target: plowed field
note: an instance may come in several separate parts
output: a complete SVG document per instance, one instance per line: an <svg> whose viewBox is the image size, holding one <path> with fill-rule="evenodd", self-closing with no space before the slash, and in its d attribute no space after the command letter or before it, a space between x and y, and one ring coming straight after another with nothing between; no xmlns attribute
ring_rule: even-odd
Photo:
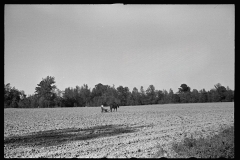
<svg viewBox="0 0 240 160"><path fill-rule="evenodd" d="M145 158L156 157L156 154L161 148L162 152L157 157L165 156L166 157L176 157L176 154L172 151L171 146L172 142L180 142L185 136L194 135L194 137L213 135L217 133L221 127L234 125L234 102L226 103L209 103L187 104L171 104L159 105L137 106L120 106L117 112L101 113L100 107L68 108L12 109L4 109L4 158L29 157L52 157L56 158L60 157L73 158L75 157L80 158L90 157L99 158L103 157L112 158L138 157Z"/></svg>

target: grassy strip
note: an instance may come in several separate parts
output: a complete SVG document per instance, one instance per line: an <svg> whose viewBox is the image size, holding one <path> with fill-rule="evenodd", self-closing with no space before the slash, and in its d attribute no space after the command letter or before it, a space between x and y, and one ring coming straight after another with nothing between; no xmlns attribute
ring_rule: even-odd
<svg viewBox="0 0 240 160"><path fill-rule="evenodd" d="M219 157L228 158L234 158L234 128L233 126L223 130L218 134L211 137L195 139L191 136L191 138L186 138L180 143L174 143L172 147L173 150L177 153L179 157L186 157L207 158L221 158Z"/></svg>

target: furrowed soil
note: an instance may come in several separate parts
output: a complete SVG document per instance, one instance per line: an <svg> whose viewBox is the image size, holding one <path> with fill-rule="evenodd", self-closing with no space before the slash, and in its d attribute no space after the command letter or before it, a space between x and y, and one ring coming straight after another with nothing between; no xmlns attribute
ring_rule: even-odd
<svg viewBox="0 0 240 160"><path fill-rule="evenodd" d="M120 106L117 112L101 113L100 107L54 108L18 109L4 109L4 158L16 158L20 157L27 158L33 157L60 158L64 157L69 158L87 158L85 157L98 158L106 157L109 158L129 158L133 157L140 158L167 157L172 158L177 156L171 148L172 142L180 142L184 137L188 137L192 134L196 138L217 134L221 128L234 125L234 102L227 102L223 103L203 103L152 105L142 106Z"/></svg>

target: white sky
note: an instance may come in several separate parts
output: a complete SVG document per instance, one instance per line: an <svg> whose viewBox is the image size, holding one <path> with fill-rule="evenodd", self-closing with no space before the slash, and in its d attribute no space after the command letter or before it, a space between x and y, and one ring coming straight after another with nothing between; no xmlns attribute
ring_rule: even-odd
<svg viewBox="0 0 240 160"><path fill-rule="evenodd" d="M131 92L134 86L139 90L142 85L145 90L152 84L159 90L172 88L176 93L181 84L185 83L193 89L204 89L209 90L219 83L234 90L235 36L235 5L229 5L5 5L4 24L5 41L4 56L5 84L9 83L20 90L24 90L26 94L33 94L35 89L42 79L51 76L55 77L57 87L61 90L70 87L81 86L86 83L91 89L98 83L111 86L114 84L116 88L121 85L129 88Z"/></svg>

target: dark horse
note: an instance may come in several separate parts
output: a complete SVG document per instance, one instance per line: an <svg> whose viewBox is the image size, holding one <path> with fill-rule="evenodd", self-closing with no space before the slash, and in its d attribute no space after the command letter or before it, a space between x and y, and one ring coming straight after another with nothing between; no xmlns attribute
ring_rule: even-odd
<svg viewBox="0 0 240 160"><path fill-rule="evenodd" d="M119 105L117 103L113 102L114 103L110 104L110 109L112 113L112 108L115 112L116 109L116 112L118 107L119 109Z"/></svg>

